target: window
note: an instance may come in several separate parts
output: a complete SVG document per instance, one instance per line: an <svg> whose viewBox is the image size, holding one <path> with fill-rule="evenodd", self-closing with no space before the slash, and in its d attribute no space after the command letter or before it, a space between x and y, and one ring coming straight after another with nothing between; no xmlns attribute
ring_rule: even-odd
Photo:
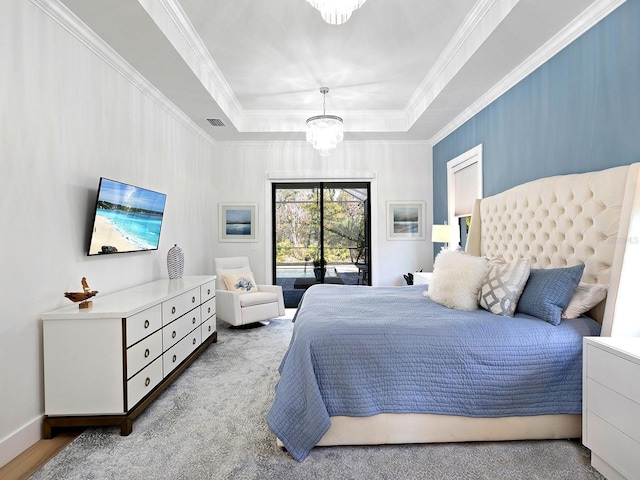
<svg viewBox="0 0 640 480"><path fill-rule="evenodd" d="M458 225L462 228L460 234L461 246L465 247L469 223L475 200L482 197L482 143L455 158L447 162L447 174L448 188L447 192L448 204L448 220L450 225Z"/></svg>

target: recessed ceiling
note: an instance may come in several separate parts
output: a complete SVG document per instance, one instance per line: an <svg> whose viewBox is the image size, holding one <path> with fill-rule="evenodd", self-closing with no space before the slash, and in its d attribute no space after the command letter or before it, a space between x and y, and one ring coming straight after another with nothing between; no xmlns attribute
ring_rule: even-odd
<svg viewBox="0 0 640 480"><path fill-rule="evenodd" d="M573 22L603 4L615 4L616 0L368 0L344 25L327 25L315 9L302 0L60 0L68 9L216 141L304 140L305 118L322 113L321 86L330 88L326 101L327 113L344 117L345 140L431 140L508 75ZM206 119L220 119L225 126L212 126Z"/></svg>

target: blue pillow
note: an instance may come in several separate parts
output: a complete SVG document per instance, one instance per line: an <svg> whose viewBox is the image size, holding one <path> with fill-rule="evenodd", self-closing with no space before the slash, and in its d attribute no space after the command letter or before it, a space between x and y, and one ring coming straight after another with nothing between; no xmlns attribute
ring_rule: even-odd
<svg viewBox="0 0 640 480"><path fill-rule="evenodd" d="M517 305L517 312L523 313L534 316L557 326L561 320L561 315L569 303L576 288L582 276L584 265L577 265L572 267L549 269L530 269L530 275Z"/></svg>

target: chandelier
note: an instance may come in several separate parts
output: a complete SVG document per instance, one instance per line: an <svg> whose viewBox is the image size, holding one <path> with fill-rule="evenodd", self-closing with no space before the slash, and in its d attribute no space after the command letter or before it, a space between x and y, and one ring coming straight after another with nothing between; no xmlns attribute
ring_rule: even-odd
<svg viewBox="0 0 640 480"><path fill-rule="evenodd" d="M337 144L343 140L343 121L341 117L330 115L326 115L326 95L330 89L323 87L319 90L323 95L323 114L308 118L306 122L306 139L314 148L318 150L321 156L328 156L331 150L336 148Z"/></svg>
<svg viewBox="0 0 640 480"><path fill-rule="evenodd" d="M334 25L339 25L346 22L354 11L362 6L366 0L305 0L309 3L321 13L321 15L325 22Z"/></svg>

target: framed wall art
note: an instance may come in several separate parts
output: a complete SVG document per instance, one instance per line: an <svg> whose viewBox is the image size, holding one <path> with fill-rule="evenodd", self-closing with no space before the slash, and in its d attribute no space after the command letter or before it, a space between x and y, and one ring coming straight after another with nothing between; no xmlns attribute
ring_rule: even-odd
<svg viewBox="0 0 640 480"><path fill-rule="evenodd" d="M219 242L257 242L257 204L219 204Z"/></svg>
<svg viewBox="0 0 640 480"><path fill-rule="evenodd" d="M425 214L426 202L422 201L387 201L387 240L425 240Z"/></svg>

